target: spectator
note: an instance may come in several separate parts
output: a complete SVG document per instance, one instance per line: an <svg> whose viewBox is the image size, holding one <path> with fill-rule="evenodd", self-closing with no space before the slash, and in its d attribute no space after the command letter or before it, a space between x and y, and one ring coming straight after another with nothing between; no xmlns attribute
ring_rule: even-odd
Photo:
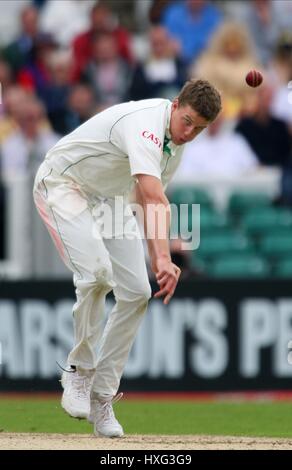
<svg viewBox="0 0 292 470"><path fill-rule="evenodd" d="M223 115L221 114L205 131L192 142L186 145L176 177L181 180L190 180L196 177L220 177L226 179L231 179L251 171L258 167L258 159L244 138L238 134L229 126L227 126Z"/></svg>
<svg viewBox="0 0 292 470"><path fill-rule="evenodd" d="M153 26L150 30L149 36L150 46L150 52L149 56L144 63L139 64L136 68L133 77L130 89L130 99L136 100L157 97L165 97L171 99L176 95L186 80L186 71L182 62L176 56L174 43L170 38L166 29L161 26Z"/></svg>
<svg viewBox="0 0 292 470"><path fill-rule="evenodd" d="M101 33L93 39L92 50L92 59L87 66L83 74L83 78L94 90L96 101L104 108L118 103L123 101L128 92L131 78L131 71L129 66L124 60L120 58L115 37L110 33Z"/></svg>
<svg viewBox="0 0 292 470"><path fill-rule="evenodd" d="M50 79L47 84L45 84L40 93L40 97L45 105L51 125L56 132L63 135L68 132L67 125L67 120L68 110L67 103L72 81L73 61L70 52L62 50L64 51L56 51L51 53L48 58L48 71Z"/></svg>
<svg viewBox="0 0 292 470"><path fill-rule="evenodd" d="M22 10L20 19L21 21L21 31L19 36L3 50L3 56L10 65L16 74L22 67L31 63L34 45L36 39L40 32L39 27L39 19L38 10L34 6L30 5Z"/></svg>
<svg viewBox="0 0 292 470"><path fill-rule="evenodd" d="M164 12L162 23L169 32L171 36L180 42L182 59L188 64L192 61L197 59L199 55L207 46L212 35L222 19L221 13L218 8L206 0L183 0L169 5Z"/></svg>
<svg viewBox="0 0 292 470"><path fill-rule="evenodd" d="M248 31L242 26L234 22L226 22L220 26L213 36L209 47L201 56L191 69L191 76L199 76L209 80L221 91L224 97L225 105L225 113L228 118L236 118L245 102L252 96L252 90L246 85L245 76L248 70L259 68L253 50L252 45L249 39Z"/></svg>
<svg viewBox="0 0 292 470"><path fill-rule="evenodd" d="M271 111L271 106L274 94L274 89L268 84L262 84L257 91L255 106L251 114L239 120L236 129L249 143L261 163L265 165L284 165L289 161L291 149L291 141L288 128L284 121L278 119L272 116Z"/></svg>
<svg viewBox="0 0 292 470"><path fill-rule="evenodd" d="M18 35L20 32L20 25L17 20L21 14L24 7L30 5L31 0L12 1L10 0L1 0L0 29L0 41L1 47L4 47L11 43Z"/></svg>
<svg viewBox="0 0 292 470"><path fill-rule="evenodd" d="M21 69L18 75L18 83L26 89L37 93L41 96L51 79L50 75L49 66L50 54L57 49L58 45L52 36L46 33L42 33L37 36L32 53L32 61Z"/></svg>
<svg viewBox="0 0 292 470"><path fill-rule="evenodd" d="M224 1L222 6L223 6L224 15L226 19L231 21L235 21L239 23L244 23L244 22L246 18L249 7L250 0L246 1Z"/></svg>
<svg viewBox="0 0 292 470"><path fill-rule="evenodd" d="M105 1L101 1L92 8L90 19L90 29L76 37L73 42L73 49L75 65L75 72L74 76L78 79L81 73L92 58L92 53L93 39L99 34L104 33L108 33L112 34L116 41L119 55L128 62L132 62L132 57L130 49L130 41L129 32L117 24L117 21L110 9L108 5Z"/></svg>
<svg viewBox="0 0 292 470"><path fill-rule="evenodd" d="M243 8L240 17L236 19L245 24L249 31L253 40L258 60L266 67L271 58L278 38L282 30L283 23L282 18L282 9L277 7L276 4L280 3L279 0L275 2L268 0L252 0L248 2L243 2Z"/></svg>
<svg viewBox="0 0 292 470"><path fill-rule="evenodd" d="M44 108L42 104L34 98L23 102L22 106L19 107L18 122L19 127L12 132L2 143L0 152L2 161L1 163L3 178L25 175L34 174L39 165L43 159L48 150L58 141L59 137L48 127Z"/></svg>
<svg viewBox="0 0 292 470"><path fill-rule="evenodd" d="M277 18L280 25L282 31L287 32L287 33L292 30L292 3L291 1L283 0L272 0L273 11L273 15Z"/></svg>
<svg viewBox="0 0 292 470"><path fill-rule="evenodd" d="M291 31L292 27L292 2L288 0L251 0L238 2L224 1L224 9L228 17L238 22L246 25L250 32L257 48L258 60L266 66L268 65L273 53L275 45L279 36L283 33Z"/></svg>
<svg viewBox="0 0 292 470"><path fill-rule="evenodd" d="M260 162L265 165L275 165L282 168L282 180L280 201L286 204L292 205L292 179L291 138L287 124L283 121L272 116L271 111L271 106L274 93L274 89L268 84L264 84L258 89L257 96L257 100L253 114L240 120L237 126L237 132L244 136L256 154Z"/></svg>
<svg viewBox="0 0 292 470"><path fill-rule="evenodd" d="M87 85L83 84L76 84L71 90L68 99L68 112L66 120L68 132L70 132L90 118L98 111L96 104L94 93L91 87Z"/></svg>
<svg viewBox="0 0 292 470"><path fill-rule="evenodd" d="M0 145L18 126L18 121L19 113L24 103L29 99L30 95L27 91L18 86L13 85L8 87L9 88L4 88L3 99L3 113L0 119Z"/></svg>

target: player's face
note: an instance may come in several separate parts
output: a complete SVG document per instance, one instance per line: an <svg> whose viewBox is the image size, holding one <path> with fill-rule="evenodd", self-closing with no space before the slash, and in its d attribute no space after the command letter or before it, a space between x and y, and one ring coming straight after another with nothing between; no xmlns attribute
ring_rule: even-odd
<svg viewBox="0 0 292 470"><path fill-rule="evenodd" d="M177 99L175 99L172 104L172 110L170 122L170 132L172 141L177 145L182 145L193 140L195 137L207 127L209 123L206 119L202 117L188 105L179 107Z"/></svg>

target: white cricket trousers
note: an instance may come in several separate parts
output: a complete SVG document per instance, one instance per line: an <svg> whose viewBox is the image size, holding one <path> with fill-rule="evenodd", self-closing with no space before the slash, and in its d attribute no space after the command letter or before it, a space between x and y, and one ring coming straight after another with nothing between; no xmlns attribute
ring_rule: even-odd
<svg viewBox="0 0 292 470"><path fill-rule="evenodd" d="M34 198L36 206L65 264L74 273L73 277L77 300L73 308L75 345L68 358L68 364L78 366L84 369L96 369L92 391L102 395L115 395L119 387L121 377L138 328L146 311L151 292L146 266L142 241L135 230L123 227L123 231L130 230L133 239L101 238L100 233L100 221L96 221L91 200L82 194L78 186L71 180L57 174L45 161L37 172L34 188ZM112 289L114 294L115 303L104 328L104 317L105 297ZM135 217L131 213L132 223L127 225L133 227L136 222ZM96 204L104 204L100 200Z"/></svg>

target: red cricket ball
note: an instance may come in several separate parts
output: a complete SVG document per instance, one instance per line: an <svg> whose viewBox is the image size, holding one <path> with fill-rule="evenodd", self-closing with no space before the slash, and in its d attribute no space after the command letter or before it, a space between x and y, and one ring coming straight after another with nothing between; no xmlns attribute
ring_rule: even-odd
<svg viewBox="0 0 292 470"><path fill-rule="evenodd" d="M255 70L252 70L248 72L245 78L247 84L252 87L254 88L259 86L262 82L263 81L263 77L261 73L259 71Z"/></svg>

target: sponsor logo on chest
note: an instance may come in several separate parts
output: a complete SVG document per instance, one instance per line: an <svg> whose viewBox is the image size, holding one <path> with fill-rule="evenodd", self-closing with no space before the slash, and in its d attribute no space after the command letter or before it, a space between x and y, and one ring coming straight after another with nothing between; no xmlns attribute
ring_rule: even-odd
<svg viewBox="0 0 292 470"><path fill-rule="evenodd" d="M151 131L144 130L142 133L142 137L148 140L151 140L154 144L158 146L159 150L160 149L162 148L162 144L159 138L154 135Z"/></svg>

